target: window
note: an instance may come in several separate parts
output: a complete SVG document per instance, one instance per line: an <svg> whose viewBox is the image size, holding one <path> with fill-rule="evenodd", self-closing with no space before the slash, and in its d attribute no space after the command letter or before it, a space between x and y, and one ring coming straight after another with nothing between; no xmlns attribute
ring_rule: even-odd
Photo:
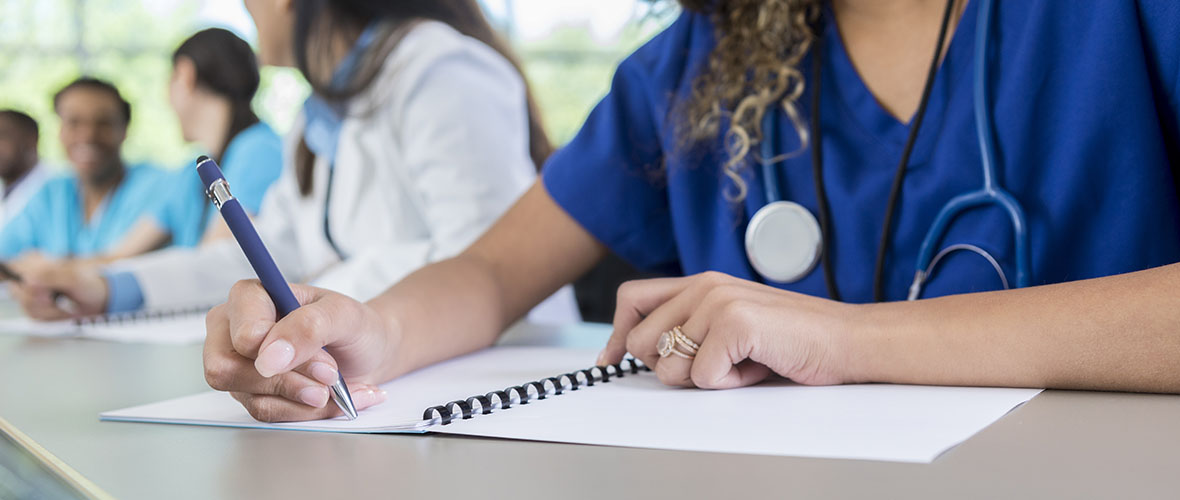
<svg viewBox="0 0 1180 500"><path fill-rule="evenodd" d="M218 26L230 29L254 44L256 37L252 23L240 0L0 0L0 107L22 110L37 118L42 130L41 155L49 162L60 166L66 161L57 138L58 122L51 103L52 93L80 74L87 74L113 81L132 105L134 115L124 149L124 157L130 162L147 161L166 168L186 165L196 153L182 138L166 97L171 68L170 54L184 38L203 27ZM669 23L674 13L674 2L630 0L482 0L482 4L492 20L518 50L541 109L549 135L558 144L570 140L595 102L607 91L614 67L629 53ZM260 116L282 133L288 129L309 89L296 70L264 67L261 88L254 105Z"/></svg>

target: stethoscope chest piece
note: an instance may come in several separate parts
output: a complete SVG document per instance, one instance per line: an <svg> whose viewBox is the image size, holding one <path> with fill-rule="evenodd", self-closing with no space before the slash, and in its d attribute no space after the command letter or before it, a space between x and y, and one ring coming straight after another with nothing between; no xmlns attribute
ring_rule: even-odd
<svg viewBox="0 0 1180 500"><path fill-rule="evenodd" d="M745 236L745 246L748 259L755 271L768 280L783 283L795 282L810 273L818 263L822 247L822 237L819 224L811 212L797 203L788 201L777 201L766 205L757 211L748 224Z"/></svg>

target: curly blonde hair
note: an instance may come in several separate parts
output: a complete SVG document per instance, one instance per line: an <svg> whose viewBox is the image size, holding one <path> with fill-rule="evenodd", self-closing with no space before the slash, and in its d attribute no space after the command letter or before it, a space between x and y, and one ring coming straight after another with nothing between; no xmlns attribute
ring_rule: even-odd
<svg viewBox="0 0 1180 500"><path fill-rule="evenodd" d="M811 48L816 36L812 27L819 14L821 0L679 0L685 9L709 15L714 23L717 42L709 57L706 69L693 81L691 98L678 104L680 119L678 135L682 143L693 145L716 138L723 128L726 157L722 172L733 182L734 190L725 194L731 201L738 202L746 197L748 189L740 171L749 163L751 149L763 140L761 123L765 114L776 103L784 110L800 139L800 148L773 158L757 158L761 162L779 161L803 153L810 143L808 128L799 113L797 102L805 88L804 76L797 66Z"/></svg>

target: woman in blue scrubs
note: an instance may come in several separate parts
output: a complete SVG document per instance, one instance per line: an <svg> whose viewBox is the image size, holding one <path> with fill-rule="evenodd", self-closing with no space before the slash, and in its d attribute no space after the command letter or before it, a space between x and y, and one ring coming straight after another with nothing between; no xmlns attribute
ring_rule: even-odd
<svg viewBox="0 0 1180 500"><path fill-rule="evenodd" d="M256 282L239 282L227 303L210 313L207 345L230 345L254 365L233 365L207 349L206 376L228 384L254 416L268 420L314 419L339 413L333 406L298 403L298 391L332 382L336 368L356 384L377 384L422 366L491 345L508 324L612 250L637 266L685 276L633 282L620 288L613 335L598 361L611 364L630 351L669 384L720 389L754 384L773 373L807 384L878 382L1180 392L1180 217L1176 172L1180 157L1180 4L1168 1L1110 2L1009 2L996 6L988 24L986 125L994 135L995 181L1020 205L1028 238L1027 261L1021 266L1011 214L995 206L982 206L956 217L941 242L970 244L974 251L948 253L925 281L920 300L906 302L923 238L948 200L984 185L973 82L979 0L685 1L682 17L619 66L610 94L595 108L578 136L546 163L542 179L481 239L456 258L426 267L365 304L320 289L296 287L304 307L275 324L270 300ZM765 279L748 256L746 230L755 214L772 201L792 201L821 221L818 265L787 283ZM1028 288L1001 291L1008 276L1021 276ZM774 183L760 164L770 158Z"/></svg>

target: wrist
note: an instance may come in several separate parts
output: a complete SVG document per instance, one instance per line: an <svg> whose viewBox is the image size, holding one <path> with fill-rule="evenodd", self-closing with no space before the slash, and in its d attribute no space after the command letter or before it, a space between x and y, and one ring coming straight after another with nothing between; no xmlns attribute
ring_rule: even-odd
<svg viewBox="0 0 1180 500"><path fill-rule="evenodd" d="M845 334L840 337L840 344L837 350L841 353L844 381L848 383L862 383L889 382L895 379L890 374L890 368L897 368L900 360L893 359L890 353L905 347L899 347L905 340L898 333L904 331L904 327L899 324L899 319L906 316L895 313L900 303L852 305L849 313L845 315Z"/></svg>
<svg viewBox="0 0 1180 500"><path fill-rule="evenodd" d="M378 333L382 347L382 358L381 380L390 380L401 376L417 368L411 365L413 347L408 344L400 318L389 315L381 314L380 309L370 302L366 302L364 306L369 312L380 327Z"/></svg>

